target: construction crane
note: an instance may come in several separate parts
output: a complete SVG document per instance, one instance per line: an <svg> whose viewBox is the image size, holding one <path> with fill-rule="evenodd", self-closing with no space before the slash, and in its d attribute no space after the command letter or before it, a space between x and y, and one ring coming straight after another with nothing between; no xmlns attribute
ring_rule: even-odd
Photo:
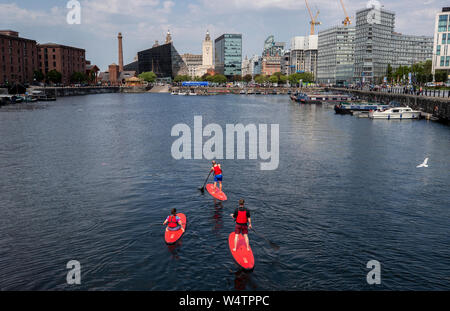
<svg viewBox="0 0 450 311"><path fill-rule="evenodd" d="M306 5L310 15L311 19L310 23L311 25L311 33L309 34L314 35L315 33L315 26L321 25L321 22L317 21L318 15L319 15L319 11L318 10L315 17L313 17L313 16L309 6L307 0L305 0Z"/></svg>
<svg viewBox="0 0 450 311"><path fill-rule="evenodd" d="M351 24L351 20L350 17L349 17L343 2L343 0L340 0L340 2L344 11L345 16L346 16L343 22L342 22L345 26L349 26Z"/></svg>

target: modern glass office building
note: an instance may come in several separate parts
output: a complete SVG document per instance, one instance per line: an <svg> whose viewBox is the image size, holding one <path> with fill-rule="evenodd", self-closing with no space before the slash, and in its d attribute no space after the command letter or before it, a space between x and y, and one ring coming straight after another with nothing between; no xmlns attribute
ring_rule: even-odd
<svg viewBox="0 0 450 311"><path fill-rule="evenodd" d="M138 52L138 60L123 67L127 70L134 69L139 74L145 72L153 71L157 76L159 78L173 78L180 74L188 74L187 67L183 60L174 47L172 42L163 45L159 45L143 51Z"/></svg>
<svg viewBox="0 0 450 311"><path fill-rule="evenodd" d="M216 39L215 40L215 72L230 77L236 75L242 75L242 34L224 34Z"/></svg>
<svg viewBox="0 0 450 311"><path fill-rule="evenodd" d="M435 26L434 37L432 65L432 70L434 75L436 70L446 70L450 76L450 7L444 7L441 12L436 14Z"/></svg>
<svg viewBox="0 0 450 311"><path fill-rule="evenodd" d="M343 26L336 26L320 32L319 31L318 40L318 54L317 77L318 83L345 84L353 82L354 68L354 53L355 27Z"/></svg>

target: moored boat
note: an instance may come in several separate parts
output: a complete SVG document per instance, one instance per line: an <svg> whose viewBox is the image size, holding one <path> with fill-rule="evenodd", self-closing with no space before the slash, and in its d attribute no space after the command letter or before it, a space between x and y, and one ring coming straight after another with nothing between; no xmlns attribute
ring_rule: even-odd
<svg viewBox="0 0 450 311"><path fill-rule="evenodd" d="M369 118L374 119L389 119L387 120L394 119L419 119L421 115L421 113L422 112L413 110L409 107L394 107L396 108L391 108L386 110L382 110L370 111L369 114Z"/></svg>
<svg viewBox="0 0 450 311"><path fill-rule="evenodd" d="M336 94L316 94L296 93L298 94L291 95L291 99L292 99L302 104L320 104L324 102L333 102L352 101L353 99L354 98L350 95Z"/></svg>
<svg viewBox="0 0 450 311"><path fill-rule="evenodd" d="M391 106L378 103L361 102L357 103L352 103L344 102L337 105L335 105L334 109L337 115L338 114L352 114L355 112L363 112L363 111L367 112L371 110L382 110L391 108Z"/></svg>

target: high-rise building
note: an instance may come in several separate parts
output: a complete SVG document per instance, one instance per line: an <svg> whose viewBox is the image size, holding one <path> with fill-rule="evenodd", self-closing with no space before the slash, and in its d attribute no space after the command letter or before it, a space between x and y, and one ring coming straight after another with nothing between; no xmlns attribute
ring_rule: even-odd
<svg viewBox="0 0 450 311"><path fill-rule="evenodd" d="M52 43L46 43L37 45L41 72L45 74L52 70L56 70L62 74L62 83L67 84L71 82L70 80L73 73L77 72L84 73L86 72L86 64L85 51L84 49Z"/></svg>
<svg viewBox="0 0 450 311"><path fill-rule="evenodd" d="M354 61L354 51L355 29L356 28L342 25L343 26L336 26L323 31L320 31L318 35L318 54L317 77L317 81L320 83L343 84L350 83L353 81Z"/></svg>
<svg viewBox="0 0 450 311"><path fill-rule="evenodd" d="M356 17L355 58L354 81L362 83L380 83L387 74L387 68L389 63L394 69L402 65L411 65L415 63L431 59L432 53L432 38L424 36L407 36L400 34L394 32L395 17L395 13L381 8L374 7L357 10Z"/></svg>
<svg viewBox="0 0 450 311"><path fill-rule="evenodd" d="M450 76L450 7L444 7L441 12L437 13L435 20L434 39L433 50L432 65L432 69L433 75L436 70L446 70Z"/></svg>
<svg viewBox="0 0 450 311"><path fill-rule="evenodd" d="M215 72L230 77L236 75L242 75L242 34L224 34L216 39L215 40Z"/></svg>
<svg viewBox="0 0 450 311"><path fill-rule="evenodd" d="M39 69L37 45L36 41L19 37L19 33L11 30L0 31L0 84L28 83L32 83L34 78L34 71Z"/></svg>
<svg viewBox="0 0 450 311"><path fill-rule="evenodd" d="M305 37L301 36L295 37L291 39L290 59L289 74L298 73L309 72L316 76L317 69L317 65L318 35L310 35Z"/></svg>

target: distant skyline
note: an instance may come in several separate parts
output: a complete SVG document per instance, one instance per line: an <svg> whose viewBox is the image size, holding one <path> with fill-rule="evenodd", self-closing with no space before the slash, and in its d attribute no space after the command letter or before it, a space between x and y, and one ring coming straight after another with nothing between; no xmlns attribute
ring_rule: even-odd
<svg viewBox="0 0 450 311"><path fill-rule="evenodd" d="M117 36L120 31L123 36L124 64L132 62L137 52L151 47L157 39L162 44L169 28L174 44L179 53L201 54L201 44L208 29L213 40L224 33L241 33L243 37L243 58L262 53L265 38L274 34L276 42L285 42L288 49L291 37L308 35L310 30L310 19L304 0L193 0L189 1L167 0L136 0L132 1L110 0L80 0L82 11L81 25L70 25L66 23L67 7L67 0L44 0L36 1L24 0L6 1L0 0L0 29L10 29L19 31L21 37L32 39L40 43L50 42L79 47L86 49L86 57L105 71L110 63L118 63L118 47ZM405 34L433 36L435 15L443 7L449 5L448 0L400 0L394 2L380 1L384 8L396 13L396 21L395 30ZM319 20L323 24L317 28L316 32L336 25L340 25L345 16L339 0L308 0L314 15L320 9ZM343 0L354 26L354 19L357 10L365 8L368 1L352 0Z"/></svg>

